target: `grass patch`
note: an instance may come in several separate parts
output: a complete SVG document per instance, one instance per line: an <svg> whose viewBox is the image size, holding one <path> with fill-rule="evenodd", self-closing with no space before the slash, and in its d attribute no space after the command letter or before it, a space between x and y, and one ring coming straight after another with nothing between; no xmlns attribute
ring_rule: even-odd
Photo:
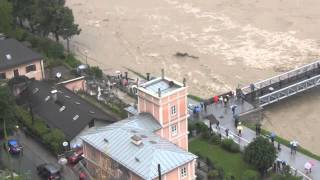
<svg viewBox="0 0 320 180"><path fill-rule="evenodd" d="M212 160L215 164L223 168L225 172L225 174L230 174L234 175L236 179L241 179L241 178L246 170L250 169L255 171L255 169L244 161L243 159L243 155L240 153L232 153L227 151L223 149L218 145L209 144L208 142L199 138L195 138L195 139L189 142L189 149L192 153L199 154L203 157L207 157Z"/></svg>
<svg viewBox="0 0 320 180"><path fill-rule="evenodd" d="M297 151L310 157L320 161L320 156L315 154L304 148L300 146L297 149ZM290 148L290 141L285 139L278 136L276 136L275 141L279 142L283 145L284 145ZM249 128L255 131L255 125L251 123L248 123L244 122L244 125ZM261 129L261 134L266 136L271 134L271 132L267 130L263 129Z"/></svg>

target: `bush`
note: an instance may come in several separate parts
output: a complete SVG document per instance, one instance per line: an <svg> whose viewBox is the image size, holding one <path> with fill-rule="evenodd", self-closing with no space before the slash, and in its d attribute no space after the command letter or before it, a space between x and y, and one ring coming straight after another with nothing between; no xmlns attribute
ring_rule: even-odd
<svg viewBox="0 0 320 180"><path fill-rule="evenodd" d="M201 137L206 140L209 140L210 136L210 132L207 130L203 132L202 131L202 136Z"/></svg>
<svg viewBox="0 0 320 180"><path fill-rule="evenodd" d="M94 67L90 67L90 72L89 70L90 74L91 75L92 75L96 77L97 78L102 78L103 74L102 70L97 66L92 66Z"/></svg>
<svg viewBox="0 0 320 180"><path fill-rule="evenodd" d="M27 127L28 132L27 133L36 137L44 144L48 146L51 151L56 154L60 153L62 149L62 143L65 139L65 136L60 130L56 129L52 129L48 128L44 122L40 119L38 117L34 117L34 124L32 124L32 119L29 113L21 107L17 106L16 107L16 113L21 123L22 124Z"/></svg>
<svg viewBox="0 0 320 180"><path fill-rule="evenodd" d="M224 179L225 174L224 176L225 173L222 167L220 166L216 166L216 168L214 168L218 171L219 177L220 179Z"/></svg>
<svg viewBox="0 0 320 180"><path fill-rule="evenodd" d="M272 180L301 180L303 179L302 177L292 176L294 175L282 174L273 174L272 176Z"/></svg>
<svg viewBox="0 0 320 180"><path fill-rule="evenodd" d="M195 127L197 131L198 134L201 133L208 131L208 127L205 123L201 122L197 122L196 124L195 122Z"/></svg>
<svg viewBox="0 0 320 180"><path fill-rule="evenodd" d="M64 56L64 48L62 44L48 40L47 41L45 40L46 41L45 44L46 42L45 48L46 48L48 49L41 48L42 51L47 52L47 56L49 57L56 58L56 59L63 58Z"/></svg>
<svg viewBox="0 0 320 180"><path fill-rule="evenodd" d="M221 139L218 134L213 133L210 138L209 141L211 143L217 145L221 144Z"/></svg>
<svg viewBox="0 0 320 180"><path fill-rule="evenodd" d="M65 63L68 64L71 68L75 68L81 64L82 63L73 56L75 55L70 54L68 55L67 55L65 59Z"/></svg>
<svg viewBox="0 0 320 180"><path fill-rule="evenodd" d="M222 147L223 148L228 151L231 152L235 153L240 151L240 146L233 141L234 140L229 139L225 139L221 141L221 145Z"/></svg>
<svg viewBox="0 0 320 180"><path fill-rule="evenodd" d="M211 171L210 170L208 174L207 177L208 175L208 180L220 180L219 174L218 170L212 170Z"/></svg>
<svg viewBox="0 0 320 180"><path fill-rule="evenodd" d="M43 136L43 139L44 143L50 146L54 153L58 154L58 153L62 152L62 144L65 138L64 134L59 130L57 129L52 129L51 131Z"/></svg>
<svg viewBox="0 0 320 180"><path fill-rule="evenodd" d="M242 179L247 180L259 180L260 178L260 177L259 173L253 170L247 170L243 173L242 178Z"/></svg>

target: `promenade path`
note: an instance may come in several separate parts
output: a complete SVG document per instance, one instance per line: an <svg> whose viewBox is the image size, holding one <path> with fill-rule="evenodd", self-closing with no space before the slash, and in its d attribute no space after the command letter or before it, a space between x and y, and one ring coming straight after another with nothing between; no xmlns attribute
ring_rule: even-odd
<svg viewBox="0 0 320 180"><path fill-rule="evenodd" d="M201 113L202 118L207 116L213 114L220 123L220 130L217 130L215 124L212 125L212 129L215 131L220 131L223 136L225 136L225 129L228 128L232 138L238 143L242 149L256 137L255 131L243 126L242 134L241 138L237 136L237 131L234 125L233 115L230 105L237 104L236 113L240 114L248 111L254 108L248 103L244 101L243 103L239 102L235 99L231 98L228 105L226 107L221 104L212 104L207 107L207 111ZM285 145L281 145L281 150L278 154L278 159L282 160L291 166L293 170L297 168L298 175L304 176L304 179L320 180L320 162L299 152L295 154L290 154L290 148L286 147ZM312 174L305 174L304 166L306 162L310 161L310 160L315 162L315 165L312 169ZM200 103L193 100L188 99L188 104L197 104ZM209 126L208 120L204 121ZM275 147L277 144L275 142Z"/></svg>

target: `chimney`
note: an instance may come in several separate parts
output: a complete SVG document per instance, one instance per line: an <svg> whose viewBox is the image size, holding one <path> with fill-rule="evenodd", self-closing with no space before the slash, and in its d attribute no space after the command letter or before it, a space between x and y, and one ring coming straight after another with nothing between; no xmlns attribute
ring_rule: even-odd
<svg viewBox="0 0 320 180"><path fill-rule="evenodd" d="M164 69L161 69L161 76L163 80L165 75L164 73Z"/></svg>
<svg viewBox="0 0 320 180"><path fill-rule="evenodd" d="M136 135L135 135L131 137L131 142L137 146L140 146L142 144L142 140L141 137L140 137Z"/></svg>
<svg viewBox="0 0 320 180"><path fill-rule="evenodd" d="M146 73L147 75L147 81L151 80L150 79L150 73Z"/></svg>
<svg viewBox="0 0 320 180"><path fill-rule="evenodd" d="M183 78L183 86L186 87L186 78Z"/></svg>
<svg viewBox="0 0 320 180"><path fill-rule="evenodd" d="M57 90L52 90L51 92L51 96L54 102L56 102L58 98L57 95Z"/></svg>
<svg viewBox="0 0 320 180"><path fill-rule="evenodd" d="M161 97L161 90L162 89L158 88L158 96Z"/></svg>

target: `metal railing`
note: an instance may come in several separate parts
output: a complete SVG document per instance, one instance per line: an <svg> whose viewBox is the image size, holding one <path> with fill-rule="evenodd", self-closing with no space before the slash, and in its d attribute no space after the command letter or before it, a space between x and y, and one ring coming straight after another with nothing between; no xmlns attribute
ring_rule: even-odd
<svg viewBox="0 0 320 180"><path fill-rule="evenodd" d="M318 75L316 76L305 80L289 86L273 92L265 95L258 98L258 105L261 107L265 106L278 101L287 97L291 96L295 94L306 90L316 86L320 85L320 75Z"/></svg>
<svg viewBox="0 0 320 180"><path fill-rule="evenodd" d="M270 78L265 80L260 81L256 83L254 83L255 89L255 91L279 82L283 80L291 78L312 70L319 68L320 68L320 61L316 61L316 62L311 63L301 67L287 72ZM244 87L241 89L244 94L245 95L246 95L252 92L252 91L249 84L248 86Z"/></svg>

